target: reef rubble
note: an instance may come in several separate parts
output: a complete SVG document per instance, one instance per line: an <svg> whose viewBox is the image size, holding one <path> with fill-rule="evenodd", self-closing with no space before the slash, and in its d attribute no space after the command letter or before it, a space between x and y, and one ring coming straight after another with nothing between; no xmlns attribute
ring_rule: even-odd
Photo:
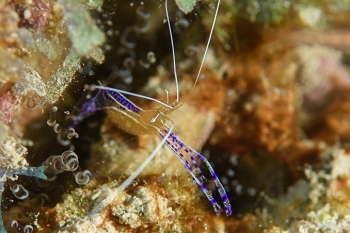
<svg viewBox="0 0 350 233"><path fill-rule="evenodd" d="M222 0L208 51L204 51L212 25L216 3L207 1L125 1L81 0L77 1L59 0L7 0L0 3L0 233L13 232L78 232L243 232L285 233L292 232L350 232L350 160L349 147L350 133L349 16L350 4L346 1L301 1L287 0L258 1ZM131 135L130 118L137 125L151 125L159 119L173 128L176 135L191 148L199 151L209 161L223 185L233 208L232 216L216 215L210 203L192 178L198 175L217 201L221 196L215 189L216 182L210 182L211 170L188 169L176 155L177 149L169 150L164 146L157 151L157 155L127 187L115 195L121 183L141 165L162 140L154 135ZM126 108L120 105L118 110L102 101L94 100L97 85L110 87L150 97L152 100L126 94L127 98L143 111L150 122L142 122L130 115L125 122L116 116ZM167 10L175 48L172 54L166 15ZM96 211L96 207L108 199L108 204ZM205 53L206 57L203 68L200 64ZM176 57L176 72L172 65ZM173 80L177 74L178 84ZM197 167L205 167L204 162ZM180 98L178 103L177 86Z"/></svg>

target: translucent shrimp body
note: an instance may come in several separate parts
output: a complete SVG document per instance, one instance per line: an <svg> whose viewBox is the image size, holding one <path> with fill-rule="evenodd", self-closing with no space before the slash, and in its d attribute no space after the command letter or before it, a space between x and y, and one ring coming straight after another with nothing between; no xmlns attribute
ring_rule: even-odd
<svg viewBox="0 0 350 233"><path fill-rule="evenodd" d="M215 185L221 197L226 215L231 215L232 209L224 188L212 167L206 158L196 151L181 141L170 129L166 122L171 121L160 109L152 110L144 110L137 106L129 100L116 89L100 86L92 86L91 89L99 89L96 95L89 101L85 103L81 111L81 115L85 116L92 113L92 111L103 110L109 111L112 115L111 119L115 123L122 129L130 134L139 135L147 134L156 135L165 140L165 144L177 157L191 175L193 179L201 189L211 203L217 215L222 209L221 207L213 197L211 193L204 184L207 179L203 174L198 165L199 161L204 162L208 169L211 175ZM170 136L166 137L167 133Z"/></svg>

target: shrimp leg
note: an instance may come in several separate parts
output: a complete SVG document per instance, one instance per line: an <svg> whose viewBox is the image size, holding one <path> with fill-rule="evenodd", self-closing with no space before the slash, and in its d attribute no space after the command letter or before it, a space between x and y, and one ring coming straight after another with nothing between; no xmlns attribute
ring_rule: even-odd
<svg viewBox="0 0 350 233"><path fill-rule="evenodd" d="M203 181L206 180L201 171L198 165L195 160L194 155L199 159L205 163L212 177L216 187L220 195L224 205L226 215L228 216L232 214L232 208L229 200L225 190L214 170L206 158L196 151L182 142L182 141L178 139L174 133L171 133L169 138L172 140L167 140L165 144L169 147L169 148L178 158L185 167L186 169L191 175L194 180L198 185L211 203L213 207L216 214L219 214L219 210L223 210L220 206L215 200L212 195L210 191L204 186ZM195 168L198 173L199 179L193 171L189 163L181 151L184 151L190 158ZM169 133L169 129L163 129L164 133ZM164 138L164 134L160 133L160 137Z"/></svg>

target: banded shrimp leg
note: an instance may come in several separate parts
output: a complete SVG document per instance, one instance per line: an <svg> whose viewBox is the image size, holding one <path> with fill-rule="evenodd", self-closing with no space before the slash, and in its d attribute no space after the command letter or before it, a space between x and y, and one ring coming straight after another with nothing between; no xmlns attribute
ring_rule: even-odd
<svg viewBox="0 0 350 233"><path fill-rule="evenodd" d="M220 205L216 201L213 197L210 191L204 186L203 182L206 180L195 160L195 156L201 161L205 163L214 181L216 187L221 197L222 201L224 205L225 213L228 216L232 214L232 208L229 200L225 190L214 170L209 162L205 157L195 150L185 144L179 139L177 137L174 133L169 134L172 140L167 140L166 144L171 151L177 156L191 175L194 180L202 190L202 191L206 196L211 203L213 207L216 214L223 210ZM183 153L189 156L198 174L199 180L191 168ZM163 129L163 132L168 134L171 130L166 126L167 129ZM160 134L161 138L165 138L165 134Z"/></svg>

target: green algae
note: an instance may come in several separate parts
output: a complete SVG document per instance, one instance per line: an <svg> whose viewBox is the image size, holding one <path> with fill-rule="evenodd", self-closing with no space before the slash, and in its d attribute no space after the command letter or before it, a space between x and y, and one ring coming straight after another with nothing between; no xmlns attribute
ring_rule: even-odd
<svg viewBox="0 0 350 233"><path fill-rule="evenodd" d="M197 1L195 0L176 0L176 3L180 10L186 14L191 12L194 8L195 5Z"/></svg>
<svg viewBox="0 0 350 233"><path fill-rule="evenodd" d="M67 24L67 29L71 38L74 49L79 56L88 55L93 48L100 45L104 43L105 39L105 35L96 25L94 21L91 17L89 13L80 2L76 1L64 0L59 0L58 3L61 7L63 12L63 18Z"/></svg>
<svg viewBox="0 0 350 233"><path fill-rule="evenodd" d="M60 97L62 93L68 85L72 80L75 73L81 66L80 62L81 58L77 53L72 51L66 58L63 63L62 67L59 68L55 74L51 76L50 80L47 81L45 85L46 86L45 90L47 94L47 99L50 103L54 103Z"/></svg>

